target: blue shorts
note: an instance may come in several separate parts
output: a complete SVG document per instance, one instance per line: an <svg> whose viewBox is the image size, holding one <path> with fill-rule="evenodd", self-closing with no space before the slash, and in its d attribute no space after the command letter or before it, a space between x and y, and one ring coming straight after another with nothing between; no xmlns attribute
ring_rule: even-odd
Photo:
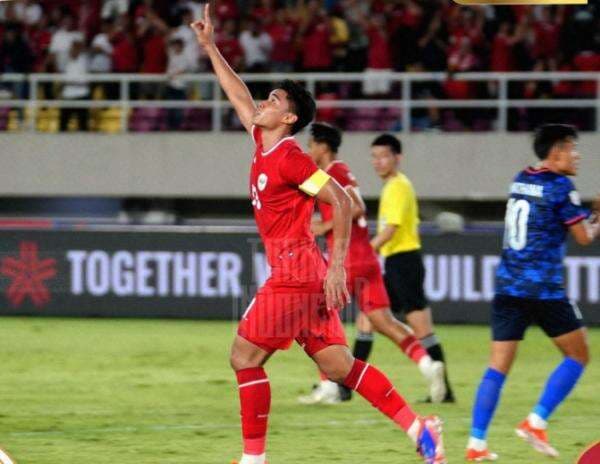
<svg viewBox="0 0 600 464"><path fill-rule="evenodd" d="M549 337L554 338L568 333L583 327L582 316L577 306L566 299L545 300L515 297L504 295L496 294L493 301L491 320L493 341L503 341L522 340L529 325L537 323Z"/></svg>

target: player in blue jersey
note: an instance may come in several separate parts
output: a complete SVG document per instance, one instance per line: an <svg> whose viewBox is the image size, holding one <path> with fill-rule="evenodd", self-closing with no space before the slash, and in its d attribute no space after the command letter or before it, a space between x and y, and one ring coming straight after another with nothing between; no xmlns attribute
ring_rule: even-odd
<svg viewBox="0 0 600 464"><path fill-rule="evenodd" d="M577 132L572 126L549 124L539 128L535 133L534 150L540 161L535 167L530 167L519 173L511 185L505 220L504 250L496 275L496 291L491 316L492 336L490 364L482 379L477 392L473 409L471 434L467 447L466 460L479 462L496 460L498 455L489 452L486 441L487 431L500 397L502 386L514 360L518 346L530 324L537 323L551 339L565 357L549 377L538 402L527 417L516 429L517 435L527 441L538 451L549 456L558 456L558 452L549 444L546 433L547 421L556 408L568 395L582 374L589 358L588 349L580 312L574 303L569 302L563 284L563 259L568 231L580 245L590 245L599 234L597 201L592 214L582 207L578 194L569 176L576 176L579 158L576 148Z"/></svg>

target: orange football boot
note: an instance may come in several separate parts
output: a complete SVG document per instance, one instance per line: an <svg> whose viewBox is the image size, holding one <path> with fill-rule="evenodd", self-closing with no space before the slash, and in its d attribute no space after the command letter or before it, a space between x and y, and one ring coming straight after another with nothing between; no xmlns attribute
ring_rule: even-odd
<svg viewBox="0 0 600 464"><path fill-rule="evenodd" d="M478 451L472 448L468 448L466 452L465 460L473 462L496 461L498 458L498 454L493 453L486 449L481 451Z"/></svg>
<svg viewBox="0 0 600 464"><path fill-rule="evenodd" d="M515 431L518 436L529 443L535 450L549 457L558 457L559 455L558 451L549 444L546 430L534 428L526 418L524 421L519 424Z"/></svg>

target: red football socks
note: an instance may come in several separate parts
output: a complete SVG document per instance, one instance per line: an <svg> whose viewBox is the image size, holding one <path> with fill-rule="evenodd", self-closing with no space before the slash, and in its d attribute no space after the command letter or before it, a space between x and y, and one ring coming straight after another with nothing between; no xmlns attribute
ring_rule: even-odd
<svg viewBox="0 0 600 464"><path fill-rule="evenodd" d="M419 341L413 336L407 336L399 345L403 352L414 362L418 364L423 357L428 355L427 351L424 348Z"/></svg>
<svg viewBox="0 0 600 464"><path fill-rule="evenodd" d="M269 381L263 367L244 369L236 372L238 382L241 411L242 432L244 445L244 454L253 455L260 455L265 452L268 417L270 409L271 394Z"/></svg>
<svg viewBox="0 0 600 464"><path fill-rule="evenodd" d="M417 417L406 402L397 392L386 376L376 368L357 359L355 359L352 369L344 381L345 386L357 392L371 403L375 407L401 427L406 433Z"/></svg>
<svg viewBox="0 0 600 464"><path fill-rule="evenodd" d="M327 381L328 379L328 377L321 371L319 371L320 380L323 381Z"/></svg>

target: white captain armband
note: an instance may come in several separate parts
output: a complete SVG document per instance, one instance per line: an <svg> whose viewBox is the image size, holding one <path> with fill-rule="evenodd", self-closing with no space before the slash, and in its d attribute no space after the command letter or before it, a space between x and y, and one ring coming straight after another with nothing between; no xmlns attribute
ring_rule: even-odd
<svg viewBox="0 0 600 464"><path fill-rule="evenodd" d="M331 177L321 169L316 170L311 176L300 185L299 184L299 189L311 196L316 196L323 186L328 182Z"/></svg>

